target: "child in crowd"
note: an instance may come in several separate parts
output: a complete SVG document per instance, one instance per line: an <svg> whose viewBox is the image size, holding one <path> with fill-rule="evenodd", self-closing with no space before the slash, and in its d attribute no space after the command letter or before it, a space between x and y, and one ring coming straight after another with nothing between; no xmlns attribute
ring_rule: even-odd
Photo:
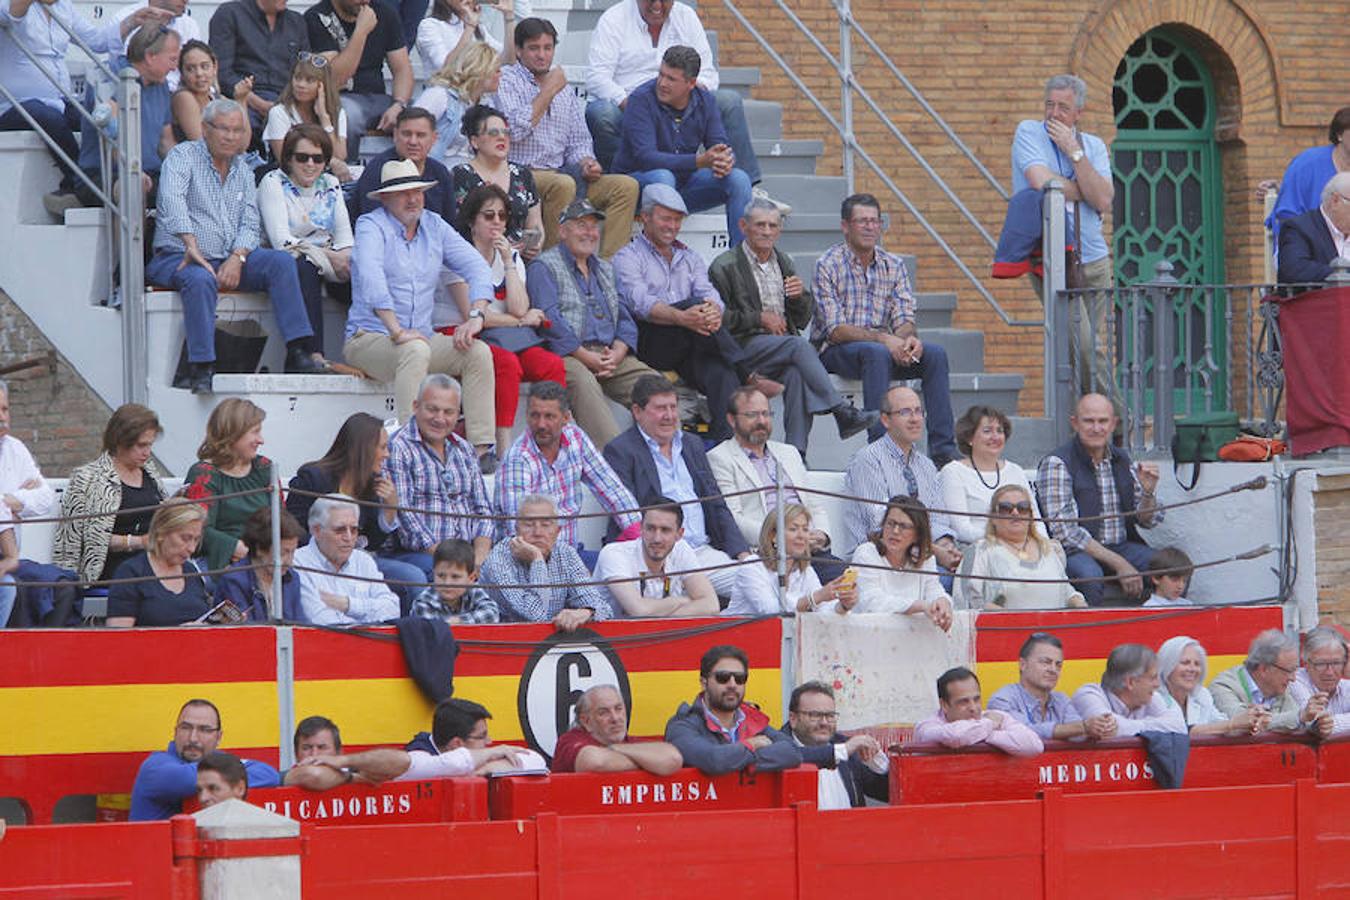
<svg viewBox="0 0 1350 900"><path fill-rule="evenodd" d="M1171 570L1164 574L1153 575L1154 591L1149 600L1144 603L1144 607L1183 606L1193 606L1192 602L1184 596L1193 570L1193 563L1183 551L1172 546L1158 550L1152 557L1148 568L1154 571Z"/></svg>
<svg viewBox="0 0 1350 900"><path fill-rule="evenodd" d="M433 568L434 586L426 588L415 597L412 606L412 615L425 618L440 618L451 624L466 623L478 624L497 623L500 619L499 609L496 603L482 587L476 586L478 576L472 544L460 539L448 539L439 543L433 554Z"/></svg>

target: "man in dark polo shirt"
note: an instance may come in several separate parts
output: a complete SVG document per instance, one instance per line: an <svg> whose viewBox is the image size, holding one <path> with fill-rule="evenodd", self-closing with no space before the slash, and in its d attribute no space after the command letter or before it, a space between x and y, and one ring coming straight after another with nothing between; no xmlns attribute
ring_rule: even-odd
<svg viewBox="0 0 1350 900"><path fill-rule="evenodd" d="M656 775L670 775L684 765L681 753L671 744L663 741L631 742L627 739L628 716L626 706L620 692L612 685L600 685L587 690L577 699L574 727L559 737L554 751L551 768L553 772L611 772L641 769Z"/></svg>
<svg viewBox="0 0 1350 900"><path fill-rule="evenodd" d="M391 131L399 114L409 105L414 85L412 66L404 40L401 20L393 7L378 0L321 0L304 13L310 45L315 52L331 55L332 76L341 89L341 101L349 122L348 162L357 161L361 134L372 128L386 134ZM393 78L393 96L386 92L383 69L386 62Z"/></svg>
<svg viewBox="0 0 1350 900"><path fill-rule="evenodd" d="M223 98L233 97L237 85L246 78L251 78L251 92L245 101L254 133L259 133L269 110L289 80L290 72L299 53L311 49L303 16L286 8L286 0L230 0L217 8L209 22L209 43L217 56L219 82Z"/></svg>

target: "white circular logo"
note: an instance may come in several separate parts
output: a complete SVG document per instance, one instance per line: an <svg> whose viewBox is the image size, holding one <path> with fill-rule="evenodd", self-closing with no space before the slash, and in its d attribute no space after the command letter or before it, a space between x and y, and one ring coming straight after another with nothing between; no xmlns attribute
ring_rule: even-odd
<svg viewBox="0 0 1350 900"><path fill-rule="evenodd" d="M571 633L557 633L539 645L526 663L518 691L518 711L527 744L551 760L558 736L570 729L576 700L589 688L604 685L617 687L631 716L631 692L626 672L618 655L601 636L585 628Z"/></svg>

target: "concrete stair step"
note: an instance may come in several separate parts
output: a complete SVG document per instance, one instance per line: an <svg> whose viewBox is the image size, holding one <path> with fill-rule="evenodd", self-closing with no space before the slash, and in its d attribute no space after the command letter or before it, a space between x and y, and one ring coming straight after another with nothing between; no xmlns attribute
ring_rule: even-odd
<svg viewBox="0 0 1350 900"><path fill-rule="evenodd" d="M794 212L813 213L829 221L829 229L838 235L839 231L838 207L847 194L846 180L841 176L828 176L792 174L765 174L759 186L775 198L793 206ZM832 214L821 212L832 208L837 211Z"/></svg>
<svg viewBox="0 0 1350 900"><path fill-rule="evenodd" d="M719 67L720 88L734 90L745 98L750 98L752 89L760 84L760 71L758 67Z"/></svg>
<svg viewBox="0 0 1350 900"><path fill-rule="evenodd" d="M753 140L753 145L763 173L767 175L815 175L818 158L824 151L823 141L815 140Z"/></svg>
<svg viewBox="0 0 1350 900"><path fill-rule="evenodd" d="M981 331L943 327L923 329L921 337L925 344L937 344L944 349L949 359L951 372L976 373L982 372L984 367L984 335Z"/></svg>
<svg viewBox="0 0 1350 900"><path fill-rule="evenodd" d="M743 104L749 129L753 138L761 140L774 140L782 137L782 107L780 103L751 99L746 99Z"/></svg>
<svg viewBox="0 0 1350 900"><path fill-rule="evenodd" d="M952 317L957 306L957 294L950 292L916 292L916 323L921 333L927 333L934 329L951 329Z"/></svg>

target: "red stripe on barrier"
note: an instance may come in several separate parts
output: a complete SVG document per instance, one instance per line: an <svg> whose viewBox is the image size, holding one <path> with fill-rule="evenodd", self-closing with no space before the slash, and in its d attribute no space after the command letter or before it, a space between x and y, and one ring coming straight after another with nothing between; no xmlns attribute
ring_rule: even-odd
<svg viewBox="0 0 1350 900"><path fill-rule="evenodd" d="M1029 634L1038 631L1052 632L1062 639L1067 659L1105 658L1116 645L1128 642L1145 644L1155 649L1169 638L1179 634L1189 635L1199 641L1210 655L1244 655L1253 636L1266 628L1281 628L1283 612L1279 605L1246 608L1208 609L1138 609L1037 612L1004 612L982 613L977 621L976 658L983 662L1016 660L1021 646Z"/></svg>
<svg viewBox="0 0 1350 900"><path fill-rule="evenodd" d="M274 681L276 665L275 629L266 626L244 627L213 626L209 628L14 630L0 632L0 659L0 688L84 685L149 684L233 681Z"/></svg>

